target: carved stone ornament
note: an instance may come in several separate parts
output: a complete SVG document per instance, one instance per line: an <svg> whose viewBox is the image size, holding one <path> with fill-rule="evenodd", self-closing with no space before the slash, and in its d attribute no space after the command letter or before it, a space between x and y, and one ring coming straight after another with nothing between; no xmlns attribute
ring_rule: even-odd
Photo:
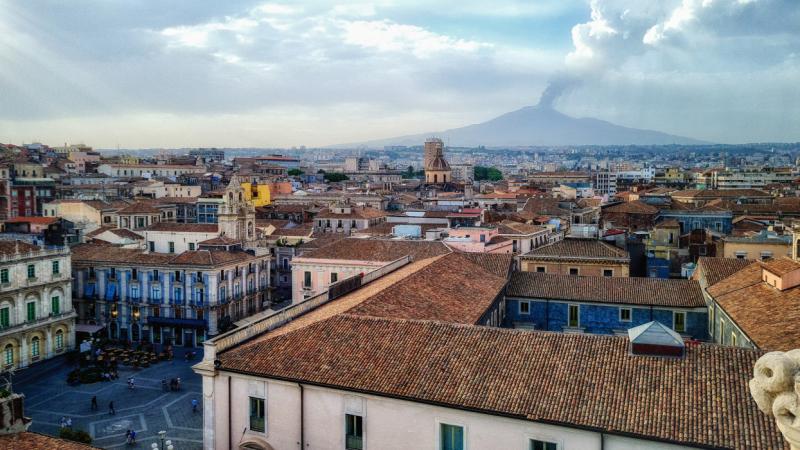
<svg viewBox="0 0 800 450"><path fill-rule="evenodd" d="M750 392L761 411L775 418L778 428L791 446L791 450L800 450L800 395L800 348L787 352L771 352L764 355L756 362L754 369L754 376L749 383Z"/></svg>

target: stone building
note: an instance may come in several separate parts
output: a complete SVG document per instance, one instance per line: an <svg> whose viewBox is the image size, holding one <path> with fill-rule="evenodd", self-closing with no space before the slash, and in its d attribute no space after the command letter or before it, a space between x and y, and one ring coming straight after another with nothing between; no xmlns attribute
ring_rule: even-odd
<svg viewBox="0 0 800 450"><path fill-rule="evenodd" d="M601 241L590 239L568 238L548 245L542 246L520 256L520 267L522 271L556 274L587 276L602 276L625 277L629 276L630 257L627 251Z"/></svg>
<svg viewBox="0 0 800 450"><path fill-rule="evenodd" d="M424 163L425 179L427 184L444 184L452 181L451 170L450 165L444 157L444 145L441 139L436 138L426 139L424 150Z"/></svg>
<svg viewBox="0 0 800 450"><path fill-rule="evenodd" d="M75 313L72 306L71 293L71 256L68 249L45 249L19 241L0 241L0 347L2 368L22 368L65 352L75 346Z"/></svg>

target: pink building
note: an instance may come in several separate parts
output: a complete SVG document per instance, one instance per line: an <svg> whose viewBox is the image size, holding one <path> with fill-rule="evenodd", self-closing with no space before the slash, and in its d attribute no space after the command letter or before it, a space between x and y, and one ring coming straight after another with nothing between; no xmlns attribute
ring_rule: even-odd
<svg viewBox="0 0 800 450"><path fill-rule="evenodd" d="M499 235L499 230L495 227L477 227L466 227L450 228L448 231L448 237L443 240L448 246L454 249L465 252L482 253L512 253L513 249L513 240Z"/></svg>

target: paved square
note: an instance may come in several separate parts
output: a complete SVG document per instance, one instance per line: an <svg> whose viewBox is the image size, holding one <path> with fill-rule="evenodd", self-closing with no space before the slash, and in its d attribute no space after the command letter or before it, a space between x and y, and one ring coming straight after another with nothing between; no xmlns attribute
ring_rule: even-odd
<svg viewBox="0 0 800 450"><path fill-rule="evenodd" d="M149 449L152 442L158 441L158 430L165 430L176 450L200 449L202 445L202 408L201 378L191 371L191 366L199 361L202 355L198 354L191 363L183 361L183 349L176 348L174 362L161 362L145 369L134 369L124 366L119 368L119 379L113 382L103 382L70 386L65 382L70 369L63 360L48 361L39 366L17 372L13 380L14 390L25 394L26 415L34 419L30 430L57 436L61 417L71 417L74 429L81 429L90 433L94 440L92 445L103 448L122 449L140 448ZM164 376L168 379L180 377L182 388L179 392L162 391L161 381ZM130 428L137 431L137 444L130 446L125 444L125 432ZM132 391L125 382L129 376L134 376L136 387ZM91 411L91 398L96 395L98 400L98 411ZM191 399L197 399L199 406L196 413L191 410ZM111 416L108 408L110 400L114 402L116 414Z"/></svg>

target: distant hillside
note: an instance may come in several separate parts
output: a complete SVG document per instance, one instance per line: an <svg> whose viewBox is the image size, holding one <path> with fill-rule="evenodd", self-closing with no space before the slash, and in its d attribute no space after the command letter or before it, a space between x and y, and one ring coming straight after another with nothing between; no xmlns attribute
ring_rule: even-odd
<svg viewBox="0 0 800 450"><path fill-rule="evenodd" d="M459 146L472 147L482 145L489 147L502 146L549 146L572 145L656 145L676 144L689 145L708 143L700 140L654 131L624 127L601 120L590 118L573 118L548 107L540 106L529 106L502 115L486 122L449 130L339 145L333 147L360 147L381 148L387 145L421 145L427 137L434 135L441 138L450 146Z"/></svg>

